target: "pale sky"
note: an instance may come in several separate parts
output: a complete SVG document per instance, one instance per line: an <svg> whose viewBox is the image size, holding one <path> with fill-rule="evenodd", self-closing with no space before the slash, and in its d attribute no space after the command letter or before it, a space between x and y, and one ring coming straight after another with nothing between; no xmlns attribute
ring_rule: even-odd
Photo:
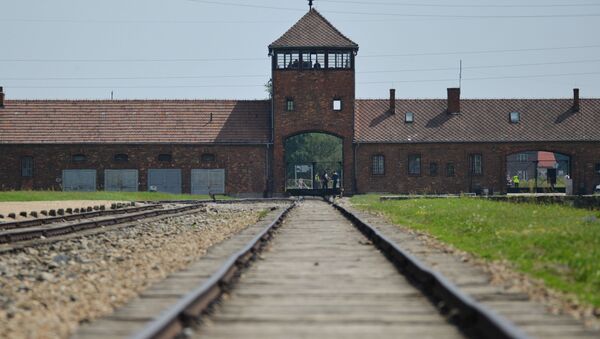
<svg viewBox="0 0 600 339"><path fill-rule="evenodd" d="M270 77L270 63L267 47L308 11L307 0L51 0L0 0L0 83L9 99L108 99L113 91L115 99L265 99L264 85ZM461 0L453 1L431 0L314 0L315 7L341 31L360 46L356 62L357 79L356 98L387 98L389 88L396 88L398 98L445 98L447 87L458 86L459 60L463 62L462 98L537 98L570 97L575 86L581 88L581 97L600 97L600 0Z"/></svg>

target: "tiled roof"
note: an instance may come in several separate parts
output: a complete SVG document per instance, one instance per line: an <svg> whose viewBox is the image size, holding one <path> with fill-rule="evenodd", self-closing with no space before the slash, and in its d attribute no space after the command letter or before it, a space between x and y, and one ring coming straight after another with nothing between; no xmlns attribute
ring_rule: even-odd
<svg viewBox="0 0 600 339"><path fill-rule="evenodd" d="M280 48L303 48L307 47L326 48L345 48L358 49L358 45L345 36L339 31L315 9L312 9L304 16L282 36L269 46L269 50Z"/></svg>
<svg viewBox="0 0 600 339"><path fill-rule="evenodd" d="M357 100L355 111L355 141L362 142L418 143L428 142L502 142L553 141L600 141L600 99L580 99L580 111L575 112L571 109L573 101L569 99L489 99L461 100L461 113L454 115L446 113L447 100L396 100L396 115L388 114L389 100ZM509 122L509 112L520 112L520 122L514 124ZM404 123L405 112L414 112L414 123Z"/></svg>
<svg viewBox="0 0 600 339"><path fill-rule="evenodd" d="M265 143L270 141L270 101L181 100L75 101L7 100L4 108L0 108L0 143L6 144L31 143Z"/></svg>

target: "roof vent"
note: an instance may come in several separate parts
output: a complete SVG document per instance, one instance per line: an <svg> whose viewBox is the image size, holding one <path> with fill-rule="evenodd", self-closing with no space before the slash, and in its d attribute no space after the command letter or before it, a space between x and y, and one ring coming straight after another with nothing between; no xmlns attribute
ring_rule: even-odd
<svg viewBox="0 0 600 339"><path fill-rule="evenodd" d="M573 111L578 112L580 109L580 101L579 92L579 88L574 88L573 91ZM1 93L1 89L0 91Z"/></svg>
<svg viewBox="0 0 600 339"><path fill-rule="evenodd" d="M390 114L395 114L396 108L395 89L390 89L389 109L389 111Z"/></svg>
<svg viewBox="0 0 600 339"><path fill-rule="evenodd" d="M3 91L3 87L0 86L0 108L3 108L4 106L4 101L5 95Z"/></svg>
<svg viewBox="0 0 600 339"><path fill-rule="evenodd" d="M448 94L447 99L447 113L452 114L456 114L460 113L460 88L448 88L447 91Z"/></svg>

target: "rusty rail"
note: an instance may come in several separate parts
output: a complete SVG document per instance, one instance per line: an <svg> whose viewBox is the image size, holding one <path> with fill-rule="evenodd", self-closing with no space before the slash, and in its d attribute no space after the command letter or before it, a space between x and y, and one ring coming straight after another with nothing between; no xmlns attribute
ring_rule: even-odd
<svg viewBox="0 0 600 339"><path fill-rule="evenodd" d="M211 276L208 280L196 289L186 295L176 304L157 318L149 323L143 330L133 336L134 339L157 338L175 338L184 328L188 324L203 313L212 303L218 299L240 270L247 265L272 237L272 232L280 226L281 222L286 215L296 204L294 203L289 206L277 216L277 218L265 228L239 251L228 258L218 271Z"/></svg>
<svg viewBox="0 0 600 339"><path fill-rule="evenodd" d="M510 339L524 339L529 338L526 334L513 324L495 312L479 303L463 292L440 273L429 268L418 259L401 248L395 243L381 233L374 227L361 219L353 213L340 205L333 203L332 205L354 224L356 228L372 242L397 268L417 285L424 294L448 310L448 314L452 315L450 320L455 322L467 335L479 338Z"/></svg>
<svg viewBox="0 0 600 339"><path fill-rule="evenodd" d="M204 205L202 204L197 204L167 209L161 209L136 208L135 212L131 212L132 209L124 210L115 210L109 214L117 214L120 212L126 212L127 214L113 218L97 220L90 220L77 223L46 228L40 227L31 227L20 229L16 229L0 232L0 244L12 243L22 241L35 239L43 237L47 238L54 237L96 228L134 221L162 215L176 214L196 209ZM141 209L141 213L134 213L140 210Z"/></svg>

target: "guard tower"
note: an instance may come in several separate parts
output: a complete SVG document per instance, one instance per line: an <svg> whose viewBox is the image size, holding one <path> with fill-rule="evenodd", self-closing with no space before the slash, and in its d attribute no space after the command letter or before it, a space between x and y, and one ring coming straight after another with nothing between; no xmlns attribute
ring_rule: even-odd
<svg viewBox="0 0 600 339"><path fill-rule="evenodd" d="M315 9L311 7L308 13L304 16L282 36L269 46L269 54L272 58L273 122L273 189L275 193L283 193L285 189L285 142L287 138L304 133L314 132L330 134L343 139L343 169L342 184L346 192L354 192L353 181L353 157L352 150L354 130L355 90L355 57L358 51L358 45L343 35Z"/></svg>

